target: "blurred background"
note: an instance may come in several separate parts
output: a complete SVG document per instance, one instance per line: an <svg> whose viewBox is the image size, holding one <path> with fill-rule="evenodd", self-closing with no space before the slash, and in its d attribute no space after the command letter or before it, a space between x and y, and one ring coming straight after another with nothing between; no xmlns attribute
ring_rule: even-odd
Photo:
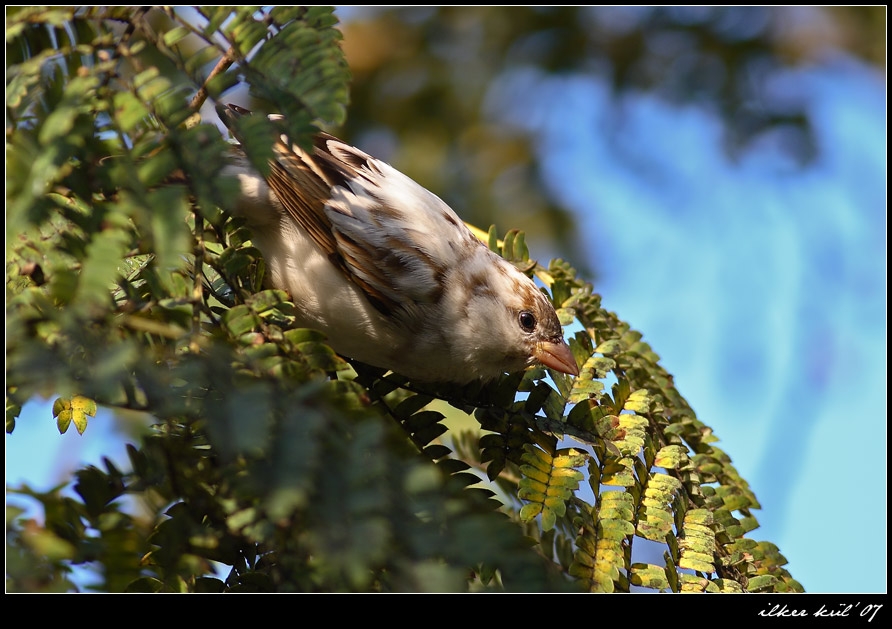
<svg viewBox="0 0 892 629"><path fill-rule="evenodd" d="M558 256L569 260L602 293L604 306L642 332L702 421L710 426L763 505L754 538L775 542L789 561L788 570L810 592L886 592L886 438L886 7L809 8L601 7L502 8L494 7L340 8L343 45L354 76L347 126L333 130L355 145L393 164L442 197L465 219L481 227L525 229L532 256L543 262ZM27 406L7 447L7 483L46 489L63 482L72 469L105 456L127 467L121 434L127 425L99 414L84 435L57 435L49 401Z"/></svg>

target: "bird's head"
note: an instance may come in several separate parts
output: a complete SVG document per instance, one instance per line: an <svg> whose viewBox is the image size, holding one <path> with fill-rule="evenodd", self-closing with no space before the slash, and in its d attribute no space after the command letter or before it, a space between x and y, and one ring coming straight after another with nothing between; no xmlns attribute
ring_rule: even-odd
<svg viewBox="0 0 892 629"><path fill-rule="evenodd" d="M455 274L450 279L461 287L453 293L458 297L453 306L455 316L463 316L469 324L459 327L459 337L455 343L456 350L475 354L478 373L476 377L491 378L506 372L518 371L534 364L541 364L557 371L576 376L580 372L570 349L564 340L562 328L554 307L532 280L506 261L482 247L488 259L478 265L469 264L464 267L464 272ZM476 265L481 269L480 273L473 272Z"/></svg>

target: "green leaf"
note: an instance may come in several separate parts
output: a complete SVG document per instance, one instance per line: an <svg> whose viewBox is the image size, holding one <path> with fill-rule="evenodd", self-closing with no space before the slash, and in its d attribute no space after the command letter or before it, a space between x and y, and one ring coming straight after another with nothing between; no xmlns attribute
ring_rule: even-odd
<svg viewBox="0 0 892 629"><path fill-rule="evenodd" d="M126 592L135 593L153 593L160 592L163 588L163 582L158 579L150 577L140 577L130 583L127 587Z"/></svg>
<svg viewBox="0 0 892 629"><path fill-rule="evenodd" d="M76 428L81 435L86 429L88 418L96 415L97 410L97 406L94 400L81 396L75 396L71 398L58 398L54 401L53 408L53 413L57 420L57 427L60 433L64 434L73 421Z"/></svg>
<svg viewBox="0 0 892 629"><path fill-rule="evenodd" d="M654 465L667 469L677 469L687 462L687 450L684 446L670 445L660 449L655 458Z"/></svg>
<svg viewBox="0 0 892 629"><path fill-rule="evenodd" d="M185 38L190 35L191 31L185 27L176 27L171 30L164 33L162 38L166 46L173 46Z"/></svg>
<svg viewBox="0 0 892 629"><path fill-rule="evenodd" d="M750 592L767 591L774 587L777 583L777 578L772 575L760 575L749 579L746 586L746 590Z"/></svg>
<svg viewBox="0 0 892 629"><path fill-rule="evenodd" d="M650 393L645 389L638 389L630 394L623 407L626 410L632 411L639 414L645 414L649 412L650 408Z"/></svg>
<svg viewBox="0 0 892 629"><path fill-rule="evenodd" d="M65 410L61 411L57 414L57 427L61 435L68 431L67 430L70 425L72 418L72 412L69 408Z"/></svg>
<svg viewBox="0 0 892 629"><path fill-rule="evenodd" d="M594 351L602 354L606 356L617 354L624 350L624 347L620 341L615 339L611 339L604 342L597 346Z"/></svg>
<svg viewBox="0 0 892 629"><path fill-rule="evenodd" d="M661 590L665 590L669 589L669 584L664 567L659 566L652 564L636 563L631 565L630 582L634 585L641 586Z"/></svg>
<svg viewBox="0 0 892 629"><path fill-rule="evenodd" d="M246 305L241 305L233 308L228 311L224 317L224 322L230 334L237 337L259 326L260 321L256 314Z"/></svg>

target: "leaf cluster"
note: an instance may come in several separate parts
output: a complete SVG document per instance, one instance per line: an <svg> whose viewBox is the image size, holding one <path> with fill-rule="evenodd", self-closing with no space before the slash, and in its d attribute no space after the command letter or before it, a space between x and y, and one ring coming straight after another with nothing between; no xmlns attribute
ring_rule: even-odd
<svg viewBox="0 0 892 629"><path fill-rule="evenodd" d="M801 591L775 546L745 537L755 526L756 498L676 389L643 337L601 306L600 299L567 263L557 260L545 268L530 259L522 232L488 233L490 246L543 284L565 324L579 328L570 344L582 372L576 380L537 368L492 382L458 387L422 385L336 356L318 332L296 328L287 294L263 288L264 263L244 227L224 211L239 190L223 175L229 147L213 125L199 123L201 95L217 100L244 79L256 97L292 117L289 134L307 142L319 119L339 124L346 108L348 75L332 10L325 8L203 8L188 16L174 9L72 8L11 9L7 16L7 432L13 432L22 405L36 396L58 396L54 409L60 428L86 429L98 406L148 417L147 433L128 447L129 469L87 467L76 474L73 494L11 487L9 494L42 505L42 523L14 505L7 510L8 590L71 591L73 566L98 566L97 590L110 591L398 591L554 590L627 591L636 586L673 591ZM633 560L633 546L642 539L664 545L660 563ZM448 428L457 416L470 431Z"/></svg>

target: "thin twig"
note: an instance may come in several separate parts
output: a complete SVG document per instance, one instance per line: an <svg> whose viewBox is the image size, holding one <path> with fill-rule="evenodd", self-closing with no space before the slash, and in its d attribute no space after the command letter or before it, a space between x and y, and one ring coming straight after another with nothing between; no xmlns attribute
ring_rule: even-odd
<svg viewBox="0 0 892 629"><path fill-rule="evenodd" d="M205 252L204 235L204 221L199 211L194 211L195 229L195 245L193 261L192 322L192 328L190 342L190 351L197 354L200 348L199 340L201 332L201 308L203 301L202 266Z"/></svg>
<svg viewBox="0 0 892 629"><path fill-rule="evenodd" d="M190 107L194 112L198 112L208 97L209 93L208 86L211 80L229 68L237 59L236 52L234 47L230 47L224 54L210 73L204 83L195 95L190 103Z"/></svg>

